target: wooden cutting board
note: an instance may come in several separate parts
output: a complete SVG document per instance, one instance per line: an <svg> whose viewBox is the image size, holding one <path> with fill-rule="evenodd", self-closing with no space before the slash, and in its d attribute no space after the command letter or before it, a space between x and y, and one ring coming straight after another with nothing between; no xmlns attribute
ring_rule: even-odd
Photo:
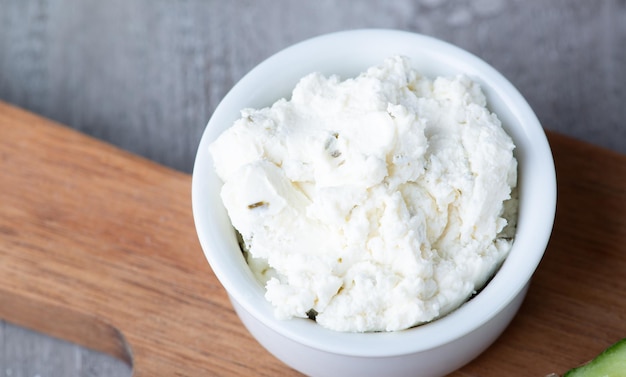
<svg viewBox="0 0 626 377"><path fill-rule="evenodd" d="M156 164L19 109L0 103L0 318L116 356L132 365L134 376L251 376L292 376L296 373L269 354L249 335L233 311L225 293L204 258L195 234L190 201L191 177ZM527 300L506 332L484 354L452 376L543 376L551 372L560 373L589 359L626 334L626 157L552 132L549 136L556 163L558 186L558 205L554 231L547 251L531 285Z"/></svg>

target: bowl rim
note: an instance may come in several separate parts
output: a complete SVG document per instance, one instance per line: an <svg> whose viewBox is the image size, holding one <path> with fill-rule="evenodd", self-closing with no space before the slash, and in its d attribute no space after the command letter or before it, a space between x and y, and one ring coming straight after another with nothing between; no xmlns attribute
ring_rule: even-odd
<svg viewBox="0 0 626 377"><path fill-rule="evenodd" d="M471 53L442 40L413 32L389 29L355 29L320 35L289 46L261 62L238 81L217 106L202 135L192 173L192 211L198 237L206 259L231 299L269 328L288 338L313 348L339 354L367 357L382 357L408 354L438 347L455 340L479 328L495 316L523 292L544 254L551 232L556 209L556 174L548 140L538 119L520 92L501 74L490 65ZM315 53L341 50L345 57L346 50L358 52L346 66L358 61L361 67L359 72L371 65L371 59L360 59L368 54L361 44L368 40L368 49L386 43L407 46L413 51L420 51L431 59L442 61L478 81L490 101L495 100L507 109L507 117L515 120L523 126L506 129L514 141L529 140L515 151L519 162L520 214L527 217L519 220L517 234L529 234L522 239L516 238L509 255L493 278L480 293L454 311L439 319L410 329L393 332L365 333L344 333L326 329L307 319L277 320L273 315L273 307L263 298L264 288L257 283L249 269L241 269L242 257L225 256L224 249L233 248L234 232L230 224L215 223L216 217L224 218L225 210L208 199L209 177L213 168L208 146L226 126L223 121L236 119L240 113L232 114L234 108L267 106L274 102L263 104L257 100L272 74L282 67L281 74L292 75L306 68L292 66ZM534 205L523 198L539 196L542 203ZM525 149L532 145L532 154ZM293 89L293 81L287 88Z"/></svg>

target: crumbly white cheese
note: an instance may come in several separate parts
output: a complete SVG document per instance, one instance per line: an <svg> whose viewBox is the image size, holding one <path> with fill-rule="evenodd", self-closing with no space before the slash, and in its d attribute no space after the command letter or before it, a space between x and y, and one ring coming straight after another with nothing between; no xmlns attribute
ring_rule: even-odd
<svg viewBox="0 0 626 377"><path fill-rule="evenodd" d="M210 146L217 173L224 182L221 194L234 228L241 234L248 263L260 282L266 286L266 298L274 305L277 318L316 316L319 325L339 331L391 331L405 329L437 318L459 307L492 276L511 248L517 208L515 197L517 163L513 155L514 143L502 128L499 119L486 108L486 99L479 86L466 76L427 78L411 68L409 59L396 56L354 78L341 81L339 77L314 73L302 78L293 91L291 100L281 99L268 108L243 110L240 118Z"/></svg>

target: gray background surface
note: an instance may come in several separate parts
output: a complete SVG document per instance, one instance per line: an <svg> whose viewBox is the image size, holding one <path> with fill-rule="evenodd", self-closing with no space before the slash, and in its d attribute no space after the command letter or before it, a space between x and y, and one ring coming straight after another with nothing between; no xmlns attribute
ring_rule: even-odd
<svg viewBox="0 0 626 377"><path fill-rule="evenodd" d="M199 138L214 108L236 81L259 62L292 43L327 32L366 27L403 29L438 37L473 52L504 74L525 96L546 129L557 131L626 154L626 0L585 1L581 0L538 1L472 0L369 1L209 0L0 0L0 100L12 103L176 169L191 172ZM0 376L83 376L130 375L129 367L104 356L0 321Z"/></svg>

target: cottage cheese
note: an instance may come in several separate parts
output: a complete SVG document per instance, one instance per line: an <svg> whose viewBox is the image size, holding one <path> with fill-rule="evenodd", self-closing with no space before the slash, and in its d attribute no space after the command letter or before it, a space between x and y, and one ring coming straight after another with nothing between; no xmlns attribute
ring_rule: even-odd
<svg viewBox="0 0 626 377"><path fill-rule="evenodd" d="M321 326L340 331L396 331L430 321L455 310L485 284L505 258L512 244L517 207L515 197L517 164L513 154L514 145L497 118L486 107L486 100L479 86L466 76L427 78L411 68L409 60L396 55L350 80L313 73L299 80L290 100L281 99L268 108L242 110L241 117L209 147L219 176L224 182L221 196L234 227L240 232L249 266L266 289L266 298L273 304L277 318L314 317Z"/></svg>

